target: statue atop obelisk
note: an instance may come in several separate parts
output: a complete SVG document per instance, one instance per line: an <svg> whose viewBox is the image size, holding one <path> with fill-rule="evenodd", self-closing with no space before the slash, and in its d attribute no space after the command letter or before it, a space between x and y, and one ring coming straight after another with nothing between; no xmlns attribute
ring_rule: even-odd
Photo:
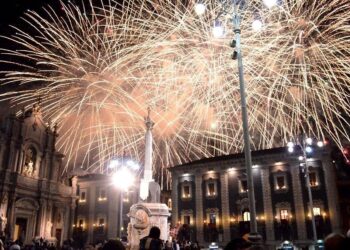
<svg viewBox="0 0 350 250"><path fill-rule="evenodd" d="M160 188L158 183L154 182L153 178L152 163L152 158L153 150L152 146L153 142L152 131L154 124L150 117L150 113L151 109L149 107L147 117L145 117L146 132L145 135L145 155L144 174L140 184L140 196L141 200L151 202L159 202ZM149 192L151 195L151 197L149 197Z"/></svg>

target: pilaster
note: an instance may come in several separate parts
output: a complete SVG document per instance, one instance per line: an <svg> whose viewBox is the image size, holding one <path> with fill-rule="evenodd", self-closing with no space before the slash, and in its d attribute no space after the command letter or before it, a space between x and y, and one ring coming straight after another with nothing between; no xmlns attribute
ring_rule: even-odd
<svg viewBox="0 0 350 250"><path fill-rule="evenodd" d="M225 246L230 240L230 219L229 202L229 198L228 179L228 175L227 171L222 171L220 174L221 191L222 211L222 217L223 235L223 240Z"/></svg>
<svg viewBox="0 0 350 250"><path fill-rule="evenodd" d="M96 223L95 222L95 216L96 198L96 187L95 185L91 185L89 189L89 214L88 219L86 223L87 228L88 232L88 242L93 242L93 228L92 224Z"/></svg>
<svg viewBox="0 0 350 250"><path fill-rule="evenodd" d="M178 200L180 196L179 197L178 190L178 176L173 171L172 178L172 217L172 224L173 226L177 225L178 219L178 213L179 215L178 206Z"/></svg>
<svg viewBox="0 0 350 250"><path fill-rule="evenodd" d="M297 235L299 240L305 240L307 239L307 235L305 222L305 218L304 203L302 193L302 187L300 181L300 175L299 166L291 165L292 184L293 190L293 194L295 209L295 215L297 227Z"/></svg>
<svg viewBox="0 0 350 250"><path fill-rule="evenodd" d="M117 236L118 230L117 232L119 220L119 215L118 210L119 206L119 202L117 202L117 197L121 197L120 196L119 192L116 192L114 188L114 190L110 190L108 197L109 208L108 209L108 216L107 220L109 224L108 226L107 224L108 232L108 238L116 238Z"/></svg>
<svg viewBox="0 0 350 250"><path fill-rule="evenodd" d="M204 243L203 230L203 200L202 185L203 177L201 172L197 172L195 176L195 197L196 203L195 201L196 207L196 215L197 235L197 239L199 243Z"/></svg>
<svg viewBox="0 0 350 250"><path fill-rule="evenodd" d="M273 241L275 240L274 227L274 218L272 201L271 194L271 190L269 178L269 169L261 169L261 176L263 195L263 200L265 221L266 233L266 241Z"/></svg>

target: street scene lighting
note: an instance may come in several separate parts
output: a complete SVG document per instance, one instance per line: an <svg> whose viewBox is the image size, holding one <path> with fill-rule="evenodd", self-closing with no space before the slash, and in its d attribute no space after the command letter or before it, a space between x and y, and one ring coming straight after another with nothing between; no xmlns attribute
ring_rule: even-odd
<svg viewBox="0 0 350 250"><path fill-rule="evenodd" d="M256 32L258 32L262 30L263 24L261 20L257 19L253 21L252 25L252 29Z"/></svg>
<svg viewBox="0 0 350 250"><path fill-rule="evenodd" d="M135 176L131 173L131 171L124 167L114 173L112 177L112 181L114 185L124 191L128 190L129 187L133 184L135 180Z"/></svg>
<svg viewBox="0 0 350 250"><path fill-rule="evenodd" d="M195 11L197 15L203 15L205 12L206 8L205 4L201 3L196 3L195 6Z"/></svg>
<svg viewBox="0 0 350 250"><path fill-rule="evenodd" d="M266 6L266 7L271 8L277 5L277 0L263 0L263 1Z"/></svg>

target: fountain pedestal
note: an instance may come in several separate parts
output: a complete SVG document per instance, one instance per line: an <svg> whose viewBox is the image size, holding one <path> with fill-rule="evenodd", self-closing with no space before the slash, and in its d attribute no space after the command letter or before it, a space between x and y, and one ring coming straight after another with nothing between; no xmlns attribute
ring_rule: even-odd
<svg viewBox="0 0 350 250"><path fill-rule="evenodd" d="M148 235L151 227L156 226L160 228L161 233L160 238L165 241L169 239L169 230L168 217L170 216L169 209L166 204L158 203L137 203L130 208L130 212L128 214L130 221L128 228L128 240L131 250L138 250L139 248L140 239Z"/></svg>

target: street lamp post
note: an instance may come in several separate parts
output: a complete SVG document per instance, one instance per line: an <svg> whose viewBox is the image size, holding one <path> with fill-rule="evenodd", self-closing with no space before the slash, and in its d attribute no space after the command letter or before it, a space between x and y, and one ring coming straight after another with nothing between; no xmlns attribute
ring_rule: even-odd
<svg viewBox="0 0 350 250"><path fill-rule="evenodd" d="M111 168L114 168L114 173L112 176L112 182L120 191L120 198L119 217L119 221L118 225L119 229L118 233L120 238L122 237L122 233L124 225L123 224L123 209L124 197L123 193L127 191L133 184L135 179L134 172L133 174L132 170L137 170L140 168L137 164L130 160L128 160L124 165L124 161L122 161L120 165L118 161L114 161L111 165L110 163Z"/></svg>
<svg viewBox="0 0 350 250"><path fill-rule="evenodd" d="M310 211L312 227L312 232L313 236L312 237L313 243L316 247L317 243L317 231L316 227L314 211L313 200L312 192L310 182L310 172L308 162L308 157L312 150L313 141L312 138L307 138L305 139L303 135L301 139L297 138L296 143L298 145L302 152L302 158L304 169L306 185L308 196ZM294 143L289 141L288 146L288 150L290 153L294 152ZM317 146L321 148L324 144L320 141L317 141Z"/></svg>
<svg viewBox="0 0 350 250"><path fill-rule="evenodd" d="M234 55L233 53L232 59L237 59L238 65L238 71L240 91L241 103L242 116L242 120L244 143L244 150L246 170L248 187L249 207L250 211L250 230L249 239L253 242L259 244L262 238L258 233L257 226L256 213L256 209L254 189L254 185L252 173L252 164L250 144L250 139L248 121L246 98L244 78L243 67L243 62L241 50L241 33L240 24L241 18L238 12L239 5L242 0L233 0L234 10L232 18L233 20L233 31L235 35L235 40L231 43L231 47L235 48ZM205 9L205 5L202 1L195 6L195 10L198 15L204 14ZM266 7L270 8L277 4L277 0L263 0ZM253 29L257 31L262 28L262 24L260 20L255 20L253 24ZM215 26L214 29L214 35L218 36L222 36L223 28L219 29L220 27ZM232 1L222 0L223 8L228 5ZM225 10L223 13L227 13Z"/></svg>
<svg viewBox="0 0 350 250"><path fill-rule="evenodd" d="M240 93L241 100L242 120L243 127L244 145L245 163L246 167L248 188L248 193L250 213L250 233L249 238L254 242L261 240L261 236L258 234L256 216L256 207L255 200L254 185L252 173L252 161L251 156L250 141L248 121L247 109L245 87L243 69L243 61L241 51L241 41L240 36L241 32L240 27L240 17L237 9L238 7L237 0L234 0L234 10L233 23L234 21L235 44L237 56L238 68L239 77Z"/></svg>

